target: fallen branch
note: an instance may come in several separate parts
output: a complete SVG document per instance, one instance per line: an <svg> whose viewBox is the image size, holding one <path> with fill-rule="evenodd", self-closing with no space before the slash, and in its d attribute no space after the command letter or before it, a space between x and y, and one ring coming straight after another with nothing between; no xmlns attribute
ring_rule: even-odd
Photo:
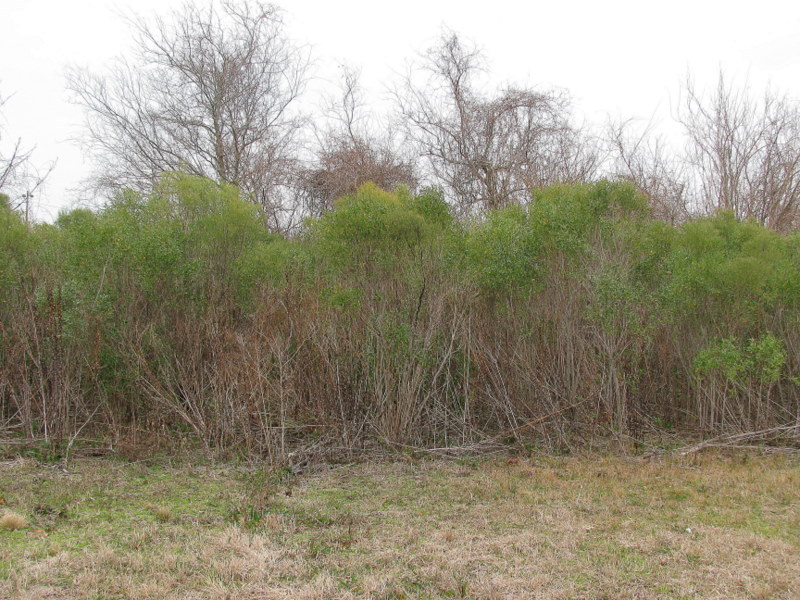
<svg viewBox="0 0 800 600"><path fill-rule="evenodd" d="M719 436L690 446L681 447L670 452L684 456L712 447L735 448L770 448L777 451L777 448L766 446L767 443L779 440L789 440L800 446L800 424L795 424L775 427L756 431ZM800 447L793 448L789 446L783 449L795 452L800 451ZM744 443L754 441L759 439L763 444L756 445Z"/></svg>
<svg viewBox="0 0 800 600"><path fill-rule="evenodd" d="M474 443L461 446L455 446L431 448L420 448L395 442L391 445L404 447L415 453L445 456L461 456L479 452L483 454L493 452L499 452L507 448L508 444L499 441L510 436L515 436L524 430L541 424L563 412L577 407L586 402L585 399L559 409L515 427L507 429L495 435L483 439Z"/></svg>
<svg viewBox="0 0 800 600"><path fill-rule="evenodd" d="M508 429L496 435L481 441L477 444L488 444L513 435L515 436L522 431L540 424L566 411L577 407L585 403L588 399L585 399L569 405L555 410L541 417L535 419L513 428Z"/></svg>

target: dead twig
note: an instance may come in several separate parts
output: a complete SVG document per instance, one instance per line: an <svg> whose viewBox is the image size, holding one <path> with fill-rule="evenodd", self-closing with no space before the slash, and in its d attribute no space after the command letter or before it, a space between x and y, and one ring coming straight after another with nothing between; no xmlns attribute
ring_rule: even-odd
<svg viewBox="0 0 800 600"><path fill-rule="evenodd" d="M799 446L795 448L788 446L782 448L795 452L800 452L800 424L774 427L755 431L724 435L709 439L696 444L675 449L670 452L682 456L692 454L711 447L720 448L756 448L769 449L774 451L779 449L766 444L780 440L789 440ZM752 441L761 441L761 444L744 444Z"/></svg>

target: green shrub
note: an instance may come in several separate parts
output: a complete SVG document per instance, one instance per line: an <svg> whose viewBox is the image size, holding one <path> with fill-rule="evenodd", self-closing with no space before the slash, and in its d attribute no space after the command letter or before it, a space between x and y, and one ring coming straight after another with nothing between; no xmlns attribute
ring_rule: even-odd
<svg viewBox="0 0 800 600"><path fill-rule="evenodd" d="M315 249L318 258L339 268L350 267L366 264L388 267L425 239L430 234L430 227L423 215L409 207L410 201L405 191L394 193L382 190L372 183L361 185L356 193L339 199L335 205L335 210L308 223L309 240Z"/></svg>
<svg viewBox="0 0 800 600"><path fill-rule="evenodd" d="M474 225L469 229L464 242L464 251L469 271L478 284L486 290L493 293L508 292L532 287L538 282L541 269L541 238L532 226L527 211L522 207L510 207L493 211L482 221Z"/></svg>
<svg viewBox="0 0 800 600"><path fill-rule="evenodd" d="M749 381L766 384L774 384L780 379L787 360L787 356L783 343L771 333L766 333L757 338L751 338L745 344L732 337L716 339L698 353L694 362L695 371L700 377L721 376L724 380L734 383Z"/></svg>
<svg viewBox="0 0 800 600"><path fill-rule="evenodd" d="M19 277L24 274L27 267L25 260L33 245L33 240L30 232L18 213L11 209L7 196L0 195L0 306L12 291Z"/></svg>

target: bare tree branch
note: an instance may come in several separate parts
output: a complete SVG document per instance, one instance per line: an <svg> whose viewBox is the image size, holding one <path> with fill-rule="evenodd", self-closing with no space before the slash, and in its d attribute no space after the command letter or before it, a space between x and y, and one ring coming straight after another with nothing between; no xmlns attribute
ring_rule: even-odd
<svg viewBox="0 0 800 600"><path fill-rule="evenodd" d="M300 172L299 187L306 215L317 216L332 208L334 200L355 191L358 187L367 182L372 182L385 189L392 189L401 184L414 189L418 181L413 161L396 146L391 127L374 127L363 101L358 72L346 67L343 71L340 94L328 101L327 112L330 123L318 136L318 146L315 159L310 167Z"/></svg>
<svg viewBox="0 0 800 600"><path fill-rule="evenodd" d="M485 97L476 91L473 78L482 69L481 56L476 49L466 47L455 34L443 35L439 44L428 52L422 70L430 76L421 84L409 75L395 97L407 138L427 160L433 178L449 191L465 213L476 208L492 208L512 202L528 202L530 188L553 183L579 181L589 179L598 168L599 158L584 141L580 131L569 123L569 101L565 95L509 87L493 97Z"/></svg>
<svg viewBox="0 0 800 600"><path fill-rule="evenodd" d="M751 218L778 231L787 231L800 226L800 110L796 103L767 92L761 102L754 101L745 90L735 91L720 74L716 90L710 98L703 98L689 78L686 84L686 99L679 117L690 140L688 161L695 173L699 192L705 200L707 208L730 210L740 219Z"/></svg>
<svg viewBox="0 0 800 600"><path fill-rule="evenodd" d="M231 0L201 7L188 3L168 19L145 20L139 17L130 20L137 36L138 54L133 64L120 59L107 73L98 76L83 69L70 69L67 80L76 101L86 108L89 146L101 163L97 184L104 188L150 188L164 170L183 171L238 185L246 195L263 207L271 228L280 229L287 225L286 188L296 163L297 136L304 119L292 109L303 89L308 57L284 36L280 12L273 6L246 0L239 2Z"/></svg>
<svg viewBox="0 0 800 600"><path fill-rule="evenodd" d="M667 222L674 225L685 221L690 214L689 178L685 164L670 153L663 138L653 134L652 123L637 133L633 131L635 124L630 120L619 123L608 123L608 138L613 156L612 175L632 182L647 196L654 218Z"/></svg>
<svg viewBox="0 0 800 600"><path fill-rule="evenodd" d="M34 164L32 159L35 148L23 148L21 138L18 138L14 143L9 154L5 155L0 150L0 193L8 197L9 206L14 210L19 210L24 207L26 223L30 220L30 202L36 192L43 184L55 167L55 161L43 166L38 166ZM6 103L7 98L0 97L0 109Z"/></svg>

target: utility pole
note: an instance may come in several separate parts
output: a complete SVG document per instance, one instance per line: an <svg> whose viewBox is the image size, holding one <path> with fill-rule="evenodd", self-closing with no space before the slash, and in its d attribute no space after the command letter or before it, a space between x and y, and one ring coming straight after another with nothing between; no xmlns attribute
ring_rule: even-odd
<svg viewBox="0 0 800 600"><path fill-rule="evenodd" d="M30 202L34 196L33 192L29 188L22 196L23 201L24 199L25 205L25 225L29 225Z"/></svg>

